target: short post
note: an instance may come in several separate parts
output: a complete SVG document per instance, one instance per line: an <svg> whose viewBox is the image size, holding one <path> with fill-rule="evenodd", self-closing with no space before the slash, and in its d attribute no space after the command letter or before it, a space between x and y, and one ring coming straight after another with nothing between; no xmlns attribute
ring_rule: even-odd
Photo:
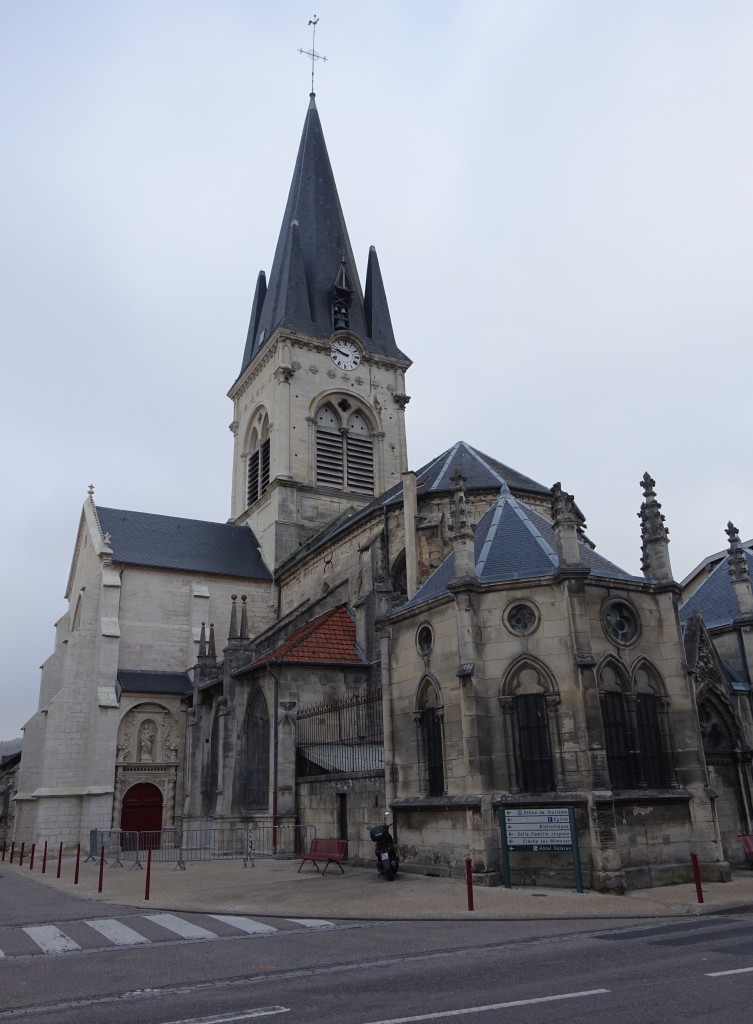
<svg viewBox="0 0 753 1024"><path fill-rule="evenodd" d="M697 854L693 852L691 855L691 859L697 895L697 902L701 905L704 901L703 893L700 874Z"/></svg>
<svg viewBox="0 0 753 1024"><path fill-rule="evenodd" d="M30 856L29 869L33 870L36 843L32 843Z"/></svg>
<svg viewBox="0 0 753 1024"><path fill-rule="evenodd" d="M103 889L104 859L104 845L102 845L100 855L99 874L98 893L102 893Z"/></svg>
<svg viewBox="0 0 753 1024"><path fill-rule="evenodd" d="M3 863L5 861L6 851L6 843L4 840L2 850L2 859Z"/></svg>
<svg viewBox="0 0 753 1024"><path fill-rule="evenodd" d="M474 910L473 886L472 873L472 859L468 856L465 860L468 908L469 912Z"/></svg>
<svg viewBox="0 0 753 1024"><path fill-rule="evenodd" d="M15 841L13 841L11 845L10 858L10 863L12 864L14 860L15 846Z"/></svg>
<svg viewBox="0 0 753 1024"><path fill-rule="evenodd" d="M40 873L45 874L46 872L46 866L48 847L48 841L45 839L43 851L42 872Z"/></svg>
<svg viewBox="0 0 753 1024"><path fill-rule="evenodd" d="M78 843L77 848L76 861L75 866L74 883L75 885L79 884L80 855L80 843Z"/></svg>
<svg viewBox="0 0 753 1024"><path fill-rule="evenodd" d="M62 840L59 845L58 861L57 868L57 879L60 879L61 875L62 862L63 844Z"/></svg>
<svg viewBox="0 0 753 1024"><path fill-rule="evenodd" d="M147 867L145 883L145 894L144 898L147 902L150 898L150 886L151 864L151 857L152 851L150 846L148 850L147 863Z"/></svg>
<svg viewBox="0 0 753 1024"><path fill-rule="evenodd" d="M25 841L21 843L19 866L23 865L25 845Z"/></svg>

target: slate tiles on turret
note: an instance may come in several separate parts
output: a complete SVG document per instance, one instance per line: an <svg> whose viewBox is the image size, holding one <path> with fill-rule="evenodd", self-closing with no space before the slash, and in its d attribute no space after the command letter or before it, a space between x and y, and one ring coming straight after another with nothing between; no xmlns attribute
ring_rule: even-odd
<svg viewBox="0 0 753 1024"><path fill-rule="evenodd" d="M144 670L132 670L118 669L117 680L125 693L184 694L191 690L192 684L189 675L185 672L179 672Z"/></svg>
<svg viewBox="0 0 753 1024"><path fill-rule="evenodd" d="M257 539L248 527L194 520L154 514L98 507L97 511L103 532L110 535L113 563L184 571L203 572L240 578L268 580L272 577L261 558Z"/></svg>
<svg viewBox="0 0 753 1024"><path fill-rule="evenodd" d="M731 624L740 615L733 583L729 570L729 554L726 554L709 576L680 608L680 618L684 625L698 611L709 629ZM753 578L753 552L743 547L749 573Z"/></svg>
<svg viewBox="0 0 753 1024"><path fill-rule="evenodd" d="M553 576L559 567L554 531L550 522L510 494L506 489L499 499L482 517L476 527L474 541L475 545L476 573L479 583L488 584ZM450 554L420 588L409 602L397 609L396 613L424 603L446 593L448 585L455 579L454 555ZM633 576L600 555L586 544L579 544L581 562L594 576L612 579L645 582L642 577Z"/></svg>

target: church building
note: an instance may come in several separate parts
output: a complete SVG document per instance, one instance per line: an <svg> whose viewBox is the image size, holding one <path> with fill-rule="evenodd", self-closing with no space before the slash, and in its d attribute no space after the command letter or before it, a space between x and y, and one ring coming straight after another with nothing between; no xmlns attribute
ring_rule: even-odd
<svg viewBox="0 0 753 1024"><path fill-rule="evenodd" d="M740 859L735 830L750 830L750 678L740 670L734 644L753 625L750 577L737 554L732 582L738 611L712 644L701 613L702 586L680 614L683 592L672 576L666 527L650 476L642 480L642 575L631 575L594 550L581 509L561 485L544 486L461 439L415 472L408 469L405 415L410 360L396 342L376 250L370 249L362 288L312 93L270 275L258 277L239 375L230 388L234 445L229 522L211 523L99 506L92 489L84 502L66 594L69 609L56 625L55 649L43 668L38 710L26 727L16 804L16 838L76 844L94 829L152 830L233 827L263 830L304 824L348 841L351 861L371 860L368 826L392 813L404 870L460 875L469 855L478 881L499 883L502 859L500 813L509 809L573 808L586 886L612 891L690 879L691 851L708 879L728 878L730 859ZM532 851L510 855L515 882L572 885L572 861L563 853Z"/></svg>

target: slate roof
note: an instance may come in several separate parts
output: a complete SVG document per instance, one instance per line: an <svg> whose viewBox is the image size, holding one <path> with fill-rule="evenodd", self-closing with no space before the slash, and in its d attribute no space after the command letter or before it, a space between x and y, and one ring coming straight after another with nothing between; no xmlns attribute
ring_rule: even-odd
<svg viewBox="0 0 753 1024"><path fill-rule="evenodd" d="M309 621L297 629L282 643L259 657L239 671L244 671L271 662L317 664L366 665L356 646L356 630L354 621L343 606L339 606Z"/></svg>
<svg viewBox="0 0 753 1024"><path fill-rule="evenodd" d="M181 695L191 690L192 684L189 675L185 672L176 672L141 670L128 670L120 669L117 673L117 679L124 691L131 693L173 694Z"/></svg>
<svg viewBox="0 0 753 1024"><path fill-rule="evenodd" d="M556 539L551 523L527 505L513 497L505 486L498 500L482 517L475 530L474 543L477 576L480 583L484 584L551 576L557 571L559 564L556 548ZM447 585L456 578L454 552L451 552L408 602L393 612L395 614L424 603L447 592ZM580 543L579 547L582 564L590 569L594 576L613 579L645 582L645 578L633 576L600 555L586 544Z"/></svg>
<svg viewBox="0 0 753 1024"><path fill-rule="evenodd" d="M368 257L365 295L362 291L314 97L312 92L268 284L263 271L258 275L241 374L279 325L316 337L329 338L333 332L332 312L333 286L344 261L354 289L350 308L349 329L360 337L372 352L406 360L396 345L376 252L372 246Z"/></svg>
<svg viewBox="0 0 753 1024"><path fill-rule="evenodd" d="M433 493L446 493L454 490L453 475L458 465L466 479L465 492L483 491L496 492L506 485L512 490L535 496L550 497L550 489L482 452L463 441L459 441L426 464L416 472L417 482L417 494L419 499ZM326 527L290 558L283 568L289 567L352 527L356 523L363 521L384 507L392 507L403 504L403 485L401 481L363 507L347 512Z"/></svg>
<svg viewBox="0 0 753 1024"><path fill-rule="evenodd" d="M269 580L272 576L261 559L257 538L248 527L202 521L138 512L98 507L97 513L102 532L109 535L113 561L119 564L198 572L249 579Z"/></svg>
<svg viewBox="0 0 753 1024"><path fill-rule="evenodd" d="M694 613L699 612L708 628L713 628L731 624L740 614L729 569L729 555L727 554L706 579L680 608L679 613L682 624L686 623ZM750 575L753 579L753 551L743 548Z"/></svg>

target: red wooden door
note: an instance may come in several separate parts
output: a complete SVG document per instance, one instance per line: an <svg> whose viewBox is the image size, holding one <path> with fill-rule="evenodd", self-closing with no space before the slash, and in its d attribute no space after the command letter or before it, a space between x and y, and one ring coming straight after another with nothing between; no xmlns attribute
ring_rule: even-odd
<svg viewBox="0 0 753 1024"><path fill-rule="evenodd" d="M147 783L140 783L131 787L123 798L120 827L123 832L156 833L158 835L144 836L139 845L140 849L159 848L159 833L162 827L163 798L160 790L154 785Z"/></svg>

